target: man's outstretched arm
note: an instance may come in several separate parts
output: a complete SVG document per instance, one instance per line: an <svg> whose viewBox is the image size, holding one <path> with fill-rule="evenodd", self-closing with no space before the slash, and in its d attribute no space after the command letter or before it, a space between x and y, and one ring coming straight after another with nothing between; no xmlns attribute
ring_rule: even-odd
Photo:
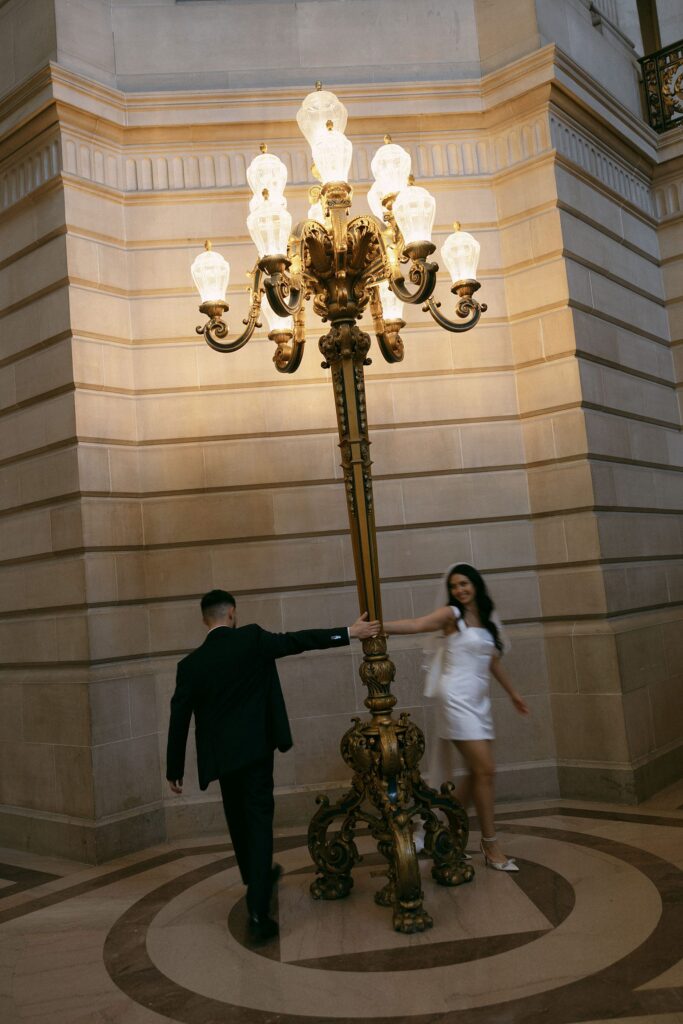
<svg viewBox="0 0 683 1024"><path fill-rule="evenodd" d="M308 651L348 645L351 639L366 639L378 634L381 624L377 621L368 621L366 612L362 614L352 625L330 629L315 629L284 633L271 633L261 630L261 647L268 656L275 659Z"/></svg>

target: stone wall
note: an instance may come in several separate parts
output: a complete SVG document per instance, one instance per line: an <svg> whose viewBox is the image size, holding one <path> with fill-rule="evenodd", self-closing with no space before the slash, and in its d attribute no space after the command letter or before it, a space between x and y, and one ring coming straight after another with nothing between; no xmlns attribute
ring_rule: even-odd
<svg viewBox="0 0 683 1024"><path fill-rule="evenodd" d="M89 33L87 53L78 50L73 10L57 9L51 67L10 83L0 111L0 403L1 700L0 785L3 842L96 860L173 835L221 826L216 793L199 794L190 749L186 796L166 799L162 756L176 661L202 639L198 597L214 585L237 593L240 619L278 630L350 622L357 610L330 383L317 350L318 327L310 317L308 350L295 378L278 376L264 331L231 357L212 352L193 332L201 319L188 268L206 236L232 264L229 323L236 329L246 311L245 274L256 257L246 230L246 167L263 139L290 167L289 203L295 222L306 210L310 157L293 118L306 89L183 91L186 81L148 81L163 92L128 92L141 71L121 29L135 6L149 7L139 33L157 17L187 18L192 4L113 4L115 63L124 80L108 79L106 33ZM459 558L485 571L513 641L508 667L533 710L528 722L515 718L506 699L495 697L499 791L503 797L574 795L634 801L673 778L678 754L681 578L679 406L680 354L680 141L661 144L637 116L635 79L626 107L615 102L636 72L626 43L610 26L593 25L586 4L572 0L555 32L568 51L580 28L591 42L590 61L619 60L610 92L558 47L537 45L553 30L548 5L525 5L509 55L482 26L496 2L475 6L484 76L476 80L466 62L422 83L417 68L389 86L390 66L371 84L340 86L354 146L354 210L364 211L370 160L386 129L412 153L415 172L437 198L436 243L440 244L457 218L482 241L481 294L490 308L476 330L461 336L444 334L415 307L407 309L405 362L389 367L376 350L367 377L385 617L420 614L433 606L443 567ZM276 764L281 821L306 821L316 792L347 781L337 743L364 699L355 649L283 661L281 671L296 747ZM399 701L430 734L429 712L421 695L420 647L408 637L391 640ZM9 0L0 16L24 12L21 0ZM335 68L340 81L358 81L360 72ZM107 5L92 4L83 15L105 17ZM449 303L447 278L440 274L439 297ZM475 20L460 24L469 40Z"/></svg>

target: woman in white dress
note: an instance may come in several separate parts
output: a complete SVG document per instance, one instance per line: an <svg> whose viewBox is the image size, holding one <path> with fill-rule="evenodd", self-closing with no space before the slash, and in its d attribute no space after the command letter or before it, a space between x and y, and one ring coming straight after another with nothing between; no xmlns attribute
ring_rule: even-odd
<svg viewBox="0 0 683 1024"><path fill-rule="evenodd" d="M494 788L495 766L492 749L494 736L489 681L491 674L508 694L516 710L523 715L528 714L528 707L511 682L501 663L501 655L504 647L500 623L483 579L478 571L466 563L455 563L445 575L448 604L423 617L383 623L386 634L406 634L441 631L446 634L442 666L436 693L439 737L453 742L464 759L469 773L456 788L456 796L465 808L474 801L482 834L481 849L487 865L498 870L517 871L518 867L500 848L495 832L494 817Z"/></svg>

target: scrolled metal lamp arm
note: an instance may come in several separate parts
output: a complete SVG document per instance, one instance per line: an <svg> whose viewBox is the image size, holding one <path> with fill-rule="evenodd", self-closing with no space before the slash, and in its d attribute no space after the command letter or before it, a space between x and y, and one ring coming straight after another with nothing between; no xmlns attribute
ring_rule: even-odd
<svg viewBox="0 0 683 1024"><path fill-rule="evenodd" d="M201 303L199 310L210 318L204 325L196 326L196 333L204 335L206 342L213 350L223 353L232 353L244 347L253 335L255 329L262 326L259 320L262 292L262 274L257 266L253 273L253 278L249 289L250 295L250 302L248 316L242 321L246 328L235 341L223 343L220 339L226 338L229 330L227 323L223 319L223 314L229 310L229 305L223 301L212 301Z"/></svg>
<svg viewBox="0 0 683 1024"><path fill-rule="evenodd" d="M430 297L434 290L436 283L436 276L439 268L437 263L428 262L423 257L412 261L408 275L411 282L416 285L416 290L412 292L404 286L405 279L400 273L387 279L389 286L394 294L402 301L411 304L420 304Z"/></svg>
<svg viewBox="0 0 683 1024"><path fill-rule="evenodd" d="M424 312L429 312L433 319L444 329L453 333L461 333L469 330L477 324L482 313L486 312L488 306L484 303L480 303L472 297L474 292L481 286L476 280L457 281L452 288L451 293L459 295L455 310L456 314L463 322L453 321L443 315L439 310L441 304L430 297L422 308Z"/></svg>
<svg viewBox="0 0 683 1024"><path fill-rule="evenodd" d="M291 267L295 257L300 266L301 239L295 233L290 238L288 255L273 255L264 257L258 262L258 267L264 275L264 289L273 311L278 315L283 317L296 315L302 307L304 300L304 291L293 279Z"/></svg>
<svg viewBox="0 0 683 1024"><path fill-rule="evenodd" d="M282 373L292 373L297 370L302 360L306 338L305 333L305 306L302 305L294 317L294 331L271 331L268 336L277 346L273 359L276 369Z"/></svg>

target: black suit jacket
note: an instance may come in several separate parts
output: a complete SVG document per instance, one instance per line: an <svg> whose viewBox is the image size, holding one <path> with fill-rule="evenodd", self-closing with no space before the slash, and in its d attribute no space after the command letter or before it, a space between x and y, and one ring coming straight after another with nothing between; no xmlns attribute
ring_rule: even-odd
<svg viewBox="0 0 683 1024"><path fill-rule="evenodd" d="M284 752L293 745L286 709L275 662L278 658L310 650L349 645L348 628L274 634L253 623L242 628L218 627L209 632L204 643L180 662L177 671L176 689L172 698L167 751L167 780L183 779L187 737L191 718L194 713L199 782L203 791L212 780L266 756L276 748Z"/></svg>

